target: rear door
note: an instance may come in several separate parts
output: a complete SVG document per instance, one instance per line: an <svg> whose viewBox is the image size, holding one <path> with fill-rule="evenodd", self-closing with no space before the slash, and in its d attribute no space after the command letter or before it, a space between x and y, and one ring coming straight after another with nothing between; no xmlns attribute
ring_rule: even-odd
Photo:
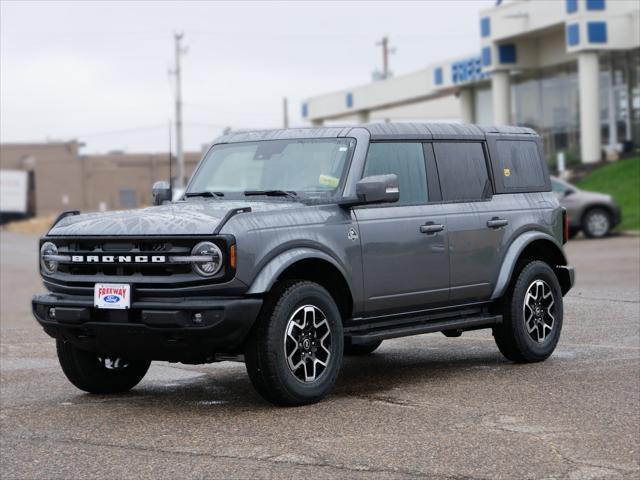
<svg viewBox="0 0 640 480"><path fill-rule="evenodd" d="M448 299L449 281L449 261L448 257L446 219L442 205L430 203L441 201L433 154L426 156L423 144L419 142L382 142L371 143L365 165L363 177L367 176L393 173L399 176L400 199L397 203L361 206L353 209L358 222L362 248L365 301L365 313L370 316L412 310L418 310L445 303Z"/></svg>
<svg viewBox="0 0 640 480"><path fill-rule="evenodd" d="M450 302L459 304L487 300L491 295L493 288L493 276L499 260L499 250L504 238L508 220L499 210L493 199L493 189L489 171L485 143L480 141L433 142L435 156L442 193L444 209L446 213L449 238L450 280Z"/></svg>

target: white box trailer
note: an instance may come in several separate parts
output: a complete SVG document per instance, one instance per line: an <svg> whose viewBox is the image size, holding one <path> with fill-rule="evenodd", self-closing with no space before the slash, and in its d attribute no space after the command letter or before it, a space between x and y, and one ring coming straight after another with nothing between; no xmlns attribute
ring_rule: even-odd
<svg viewBox="0 0 640 480"><path fill-rule="evenodd" d="M3 217L9 215L17 217L22 216L26 216L28 212L28 172L20 170L12 170L4 169L0 171L0 212Z"/></svg>

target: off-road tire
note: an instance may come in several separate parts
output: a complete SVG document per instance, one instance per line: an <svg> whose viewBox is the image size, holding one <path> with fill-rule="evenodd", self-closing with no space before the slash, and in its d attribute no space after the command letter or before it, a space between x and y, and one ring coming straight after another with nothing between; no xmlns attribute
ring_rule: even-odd
<svg viewBox="0 0 640 480"><path fill-rule="evenodd" d="M342 362L343 352L343 331L341 317L335 302L327 290L314 282L295 280L289 280L276 285L268 295L245 346L245 364L250 379L257 392L265 399L274 404L284 406L298 406L317 402L327 395L335 383ZM288 365L285 342L286 330L294 313L305 305L312 305L322 310L330 328L331 333L330 356L322 373L314 381L306 382L296 377Z"/></svg>
<svg viewBox="0 0 640 480"><path fill-rule="evenodd" d="M507 291L502 299L502 323L493 328L494 339L500 351L507 359L519 363L539 362L548 358L553 352L558 342L562 328L563 312L563 302L561 289L557 278L554 272L548 264L542 261L534 260L522 266L516 273ZM528 289L538 280L544 282L549 288L553 296L554 306L554 317L553 326L547 338L541 343L533 339L527 331L525 321L524 304Z"/></svg>
<svg viewBox="0 0 640 480"><path fill-rule="evenodd" d="M585 236L589 238L602 238L608 236L611 230L612 220L610 212L602 208L590 208L584 215L582 219L582 224L581 228ZM606 228L599 230L595 230L591 225L591 221L594 216L599 216L604 221L606 221Z"/></svg>
<svg viewBox="0 0 640 480"><path fill-rule="evenodd" d="M127 366L116 369L108 369L101 363L97 354L78 349L69 343L58 339L56 343L59 362L65 375L71 383L79 389L94 394L109 394L122 393L130 390L140 382L148 370L151 362L138 360L134 361L126 361Z"/></svg>
<svg viewBox="0 0 640 480"><path fill-rule="evenodd" d="M352 344L350 338L346 338L344 345L344 356L359 356L366 355L372 353L382 344L382 340L364 344Z"/></svg>

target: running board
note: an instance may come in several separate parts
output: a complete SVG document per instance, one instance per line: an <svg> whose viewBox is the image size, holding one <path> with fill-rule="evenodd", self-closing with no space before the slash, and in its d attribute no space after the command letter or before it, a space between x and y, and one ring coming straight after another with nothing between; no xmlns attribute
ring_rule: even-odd
<svg viewBox="0 0 640 480"><path fill-rule="evenodd" d="M367 343L381 340L450 330L459 331L471 330L490 327L502 322L502 315L494 315L484 314L465 317L456 317L444 319L419 322L410 322L391 327L375 327L362 331L347 332L353 344Z"/></svg>

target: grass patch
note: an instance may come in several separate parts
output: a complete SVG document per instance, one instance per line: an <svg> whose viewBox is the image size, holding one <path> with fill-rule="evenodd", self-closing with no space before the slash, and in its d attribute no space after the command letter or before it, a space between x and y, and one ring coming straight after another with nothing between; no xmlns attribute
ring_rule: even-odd
<svg viewBox="0 0 640 480"><path fill-rule="evenodd" d="M640 230L640 156L620 161L602 167L596 170L579 182L577 186L582 189L600 192L612 195L622 207L622 222L619 228L623 230Z"/></svg>

